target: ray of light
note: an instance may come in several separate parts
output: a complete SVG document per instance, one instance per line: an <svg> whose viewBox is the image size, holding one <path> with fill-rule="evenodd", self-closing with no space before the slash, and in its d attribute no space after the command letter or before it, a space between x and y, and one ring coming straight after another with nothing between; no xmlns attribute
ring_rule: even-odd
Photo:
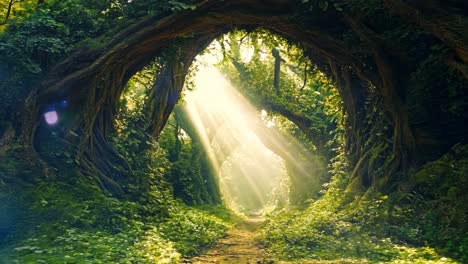
<svg viewBox="0 0 468 264"><path fill-rule="evenodd" d="M242 208L248 211L257 211L275 199L274 192L281 188L289 188L284 179L288 177L284 160L290 163L294 161L300 145L294 138L285 136L278 132L273 121L265 123L260 116L266 115L266 111L257 110L239 93L213 65L214 60L211 54L205 65L201 65L195 79L196 89L185 96L186 106L191 120L194 125L216 173L223 198L226 204L234 209ZM297 168L307 174L304 168L297 164Z"/></svg>

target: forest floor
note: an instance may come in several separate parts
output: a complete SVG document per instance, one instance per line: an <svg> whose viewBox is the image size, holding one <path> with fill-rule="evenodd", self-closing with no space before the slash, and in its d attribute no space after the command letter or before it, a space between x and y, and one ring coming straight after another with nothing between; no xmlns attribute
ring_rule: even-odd
<svg viewBox="0 0 468 264"><path fill-rule="evenodd" d="M186 261L185 263L201 264L214 263L221 263L232 264L237 263L260 264L275 263L265 258L266 251L259 247L256 241L257 231L264 219L263 217L257 216L252 216L236 225L236 227L230 230L225 238L221 239L216 246L206 252L204 255L198 256Z"/></svg>
<svg viewBox="0 0 468 264"><path fill-rule="evenodd" d="M219 240L217 245L206 252L203 255L194 257L191 259L187 259L182 263L189 264L208 264L212 263L225 264L297 264L341 264L345 263L349 264L364 263L368 263L368 261L347 259L327 260L297 260L292 262L275 260L268 256L268 254L264 249L260 247L257 238L257 232L261 225L265 219L260 216L252 216L239 223L230 230L225 238Z"/></svg>

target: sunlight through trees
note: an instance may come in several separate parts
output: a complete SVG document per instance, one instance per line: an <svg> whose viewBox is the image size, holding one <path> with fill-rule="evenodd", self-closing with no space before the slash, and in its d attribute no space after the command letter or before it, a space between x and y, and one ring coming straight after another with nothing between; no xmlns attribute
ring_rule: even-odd
<svg viewBox="0 0 468 264"><path fill-rule="evenodd" d="M467 112L468 62L468 4L460 0L440 1L378 0L231 0L227 1L157 0L0 0L0 263L247 263L468 263L468 117Z"/></svg>

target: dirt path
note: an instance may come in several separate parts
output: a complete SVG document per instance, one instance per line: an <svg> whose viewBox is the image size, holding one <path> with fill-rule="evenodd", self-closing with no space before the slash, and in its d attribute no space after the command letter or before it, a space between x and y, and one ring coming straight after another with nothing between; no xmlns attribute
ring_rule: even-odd
<svg viewBox="0 0 468 264"><path fill-rule="evenodd" d="M252 264L269 263L262 261L265 253L256 243L255 240L256 232L260 225L265 220L260 217L250 217L244 222L238 224L235 229L230 230L226 238L220 240L216 246L205 253L204 255L193 258L185 263L201 264L216 263L224 263L228 264L232 263L241 264L245 263Z"/></svg>

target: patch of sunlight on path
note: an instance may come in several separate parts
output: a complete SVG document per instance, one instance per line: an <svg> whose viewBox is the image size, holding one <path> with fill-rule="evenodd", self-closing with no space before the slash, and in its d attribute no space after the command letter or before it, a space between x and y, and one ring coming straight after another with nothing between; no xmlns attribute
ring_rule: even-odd
<svg viewBox="0 0 468 264"><path fill-rule="evenodd" d="M339 259L337 260L309 260L281 261L273 260L267 256L266 251L259 246L257 240L257 232L261 225L265 219L260 216L251 216L246 220L236 225L236 227L230 230L225 238L219 240L217 245L208 251L203 255L186 260L182 263L191 264L211 264L215 263L224 264L304 264L311 264L318 263L322 264L349 263L369 263L364 260Z"/></svg>
<svg viewBox="0 0 468 264"><path fill-rule="evenodd" d="M276 263L264 259L266 252L258 246L256 241L257 231L264 219L261 217L251 217L246 220L236 225L234 229L230 230L225 238L220 240L215 247L207 251L204 255L192 258L191 260L187 260L185 263L201 264L218 263L234 264L239 263L257 264L264 263Z"/></svg>

